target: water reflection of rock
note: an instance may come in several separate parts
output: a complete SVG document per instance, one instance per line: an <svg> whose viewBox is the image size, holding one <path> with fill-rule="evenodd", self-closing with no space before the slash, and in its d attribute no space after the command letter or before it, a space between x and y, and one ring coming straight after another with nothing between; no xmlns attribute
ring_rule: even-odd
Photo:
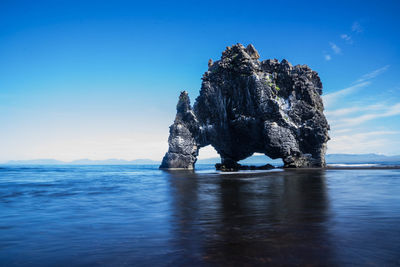
<svg viewBox="0 0 400 267"><path fill-rule="evenodd" d="M325 184L325 172L321 170L287 170L287 171L258 175L245 175L241 174L229 175L197 175L193 173L173 173L170 177L173 195L173 222L175 246L179 247L180 255L185 262L227 264L231 265L248 263L265 264L332 264L329 248L329 236L325 227L329 215Z"/></svg>
<svg viewBox="0 0 400 267"><path fill-rule="evenodd" d="M197 222L199 210L199 185L197 175L192 171L173 171L168 174L171 187L172 207L172 212L171 227L173 232L173 236L171 240L171 245L174 256L174 261L167 264L188 264L194 262L200 262L202 253L200 253L202 244Z"/></svg>

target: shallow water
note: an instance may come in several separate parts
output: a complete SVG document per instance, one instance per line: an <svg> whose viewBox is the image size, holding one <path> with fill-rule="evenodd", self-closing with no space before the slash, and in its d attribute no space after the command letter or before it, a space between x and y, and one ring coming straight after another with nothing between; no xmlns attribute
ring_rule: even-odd
<svg viewBox="0 0 400 267"><path fill-rule="evenodd" d="M196 173L159 171L156 166L2 166L0 170L0 266L56 266L86 265L127 266L232 265L363 265L382 266L400 265L400 170L282 170L262 172L244 172L235 174L217 173L209 166L201 166Z"/></svg>

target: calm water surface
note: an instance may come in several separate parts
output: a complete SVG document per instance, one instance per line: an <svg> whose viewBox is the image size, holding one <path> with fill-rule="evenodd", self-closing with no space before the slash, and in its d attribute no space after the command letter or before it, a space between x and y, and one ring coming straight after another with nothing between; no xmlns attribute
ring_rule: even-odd
<svg viewBox="0 0 400 267"><path fill-rule="evenodd" d="M267 265L328 265L335 266L352 265L393 266L400 265L400 170L294 170L229 174L215 173L210 166L201 166L196 173L184 172L161 172L154 166L2 166L0 170L0 266L85 266L94 265L117 266L142 266Z"/></svg>

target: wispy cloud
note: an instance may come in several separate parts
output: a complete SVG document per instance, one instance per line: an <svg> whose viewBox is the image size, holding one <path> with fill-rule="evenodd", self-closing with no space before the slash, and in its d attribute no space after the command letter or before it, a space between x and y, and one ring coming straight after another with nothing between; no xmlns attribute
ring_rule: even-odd
<svg viewBox="0 0 400 267"><path fill-rule="evenodd" d="M334 43L333 42L329 42L329 44L333 54L337 54L335 55L341 54L341 48ZM332 58L331 53L326 53L328 52L324 51L323 50L324 58L326 61L330 61Z"/></svg>
<svg viewBox="0 0 400 267"><path fill-rule="evenodd" d="M324 57L326 61L330 61L331 59L331 55L327 54L325 54Z"/></svg>
<svg viewBox="0 0 400 267"><path fill-rule="evenodd" d="M355 92L361 88L363 88L371 84L371 80L381 74L385 72L391 66L387 65L383 67L375 70L362 76L354 82L352 86L348 87L332 93L327 94L323 96L325 107L329 108L338 100L342 97L350 94Z"/></svg>
<svg viewBox="0 0 400 267"><path fill-rule="evenodd" d="M347 137L362 139L369 138L377 136L387 135L398 134L400 133L399 131L370 131L372 132L367 132L359 133L351 135L344 135L340 136L339 140L347 139Z"/></svg>
<svg viewBox="0 0 400 267"><path fill-rule="evenodd" d="M337 109L332 109L334 103L341 101L345 97L356 92L361 88L371 85L374 78L388 70L389 64L370 72L357 79L352 86L323 96L326 108L325 114L331 126L331 139L328 145L328 149L329 153L398 153L397 148L400 144L398 137L400 132L394 125L380 123L380 119L387 118L400 115L400 101L390 103L390 99L380 102L376 102L372 104L367 104L361 99L354 103L348 103L352 105L350 106Z"/></svg>
<svg viewBox="0 0 400 267"><path fill-rule="evenodd" d="M369 81L365 81L361 83L359 83L354 85L340 90L332 93L327 94L323 96L323 100L325 105L325 107L329 107L333 105L338 99L342 97L350 94L361 88L365 87L371 84L371 82Z"/></svg>
<svg viewBox="0 0 400 267"><path fill-rule="evenodd" d="M354 41L352 37L364 31L363 27L361 25L358 21L356 21L352 24L351 29L351 33L344 33L340 35L340 38L345 41L346 44L351 45L352 45ZM333 42L329 42L329 45L332 51L332 54L337 55L338 55L342 54L342 50L337 44ZM326 61L330 61L332 58L332 56L324 51L323 50L324 58ZM340 43L343 44L343 42Z"/></svg>
<svg viewBox="0 0 400 267"><path fill-rule="evenodd" d="M364 75L359 79L355 82L357 83L360 83L365 81L368 80L372 79L385 72L390 66L391 65L387 65L383 67L375 70L369 73Z"/></svg>
<svg viewBox="0 0 400 267"><path fill-rule="evenodd" d="M373 111L380 110L386 106L380 102L379 104L358 106L354 106L352 107L339 109L335 110L325 111L325 113L327 116L338 117L344 116L353 113L363 111L370 111L375 110Z"/></svg>
<svg viewBox="0 0 400 267"><path fill-rule="evenodd" d="M342 34L340 35L341 39L345 40L348 44L352 44L353 42L352 37L350 35L346 34Z"/></svg>
<svg viewBox="0 0 400 267"><path fill-rule="evenodd" d="M332 119L331 123L334 123L336 128L340 129L342 128L353 127L374 119L394 116L396 115L400 115L400 103L396 103L392 105L385 105L381 104L375 106L375 110L373 111L369 109L361 107L354 108L354 112L357 111L369 111L364 114L356 116L350 116L346 117L338 118L340 113L337 112L329 115ZM382 108L377 108L380 106ZM351 112L347 113L350 114Z"/></svg>
<svg viewBox="0 0 400 267"><path fill-rule="evenodd" d="M329 43L332 50L335 54L341 54L341 48L336 45L335 43L331 42Z"/></svg>
<svg viewBox="0 0 400 267"><path fill-rule="evenodd" d="M372 132L352 133L354 134L349 133L342 135L338 135L333 138L328 144L328 152L331 153L381 153L385 152L385 148L389 146L399 144L394 144L392 139L393 135L399 135L400 132L396 131L370 131Z"/></svg>
<svg viewBox="0 0 400 267"><path fill-rule="evenodd" d="M359 22L355 21L352 25L352 31L358 33L364 32L363 31L363 29Z"/></svg>

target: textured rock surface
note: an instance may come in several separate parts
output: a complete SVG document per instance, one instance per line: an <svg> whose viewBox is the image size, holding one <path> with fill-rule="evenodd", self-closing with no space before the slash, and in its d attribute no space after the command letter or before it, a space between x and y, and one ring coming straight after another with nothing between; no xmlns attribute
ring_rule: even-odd
<svg viewBox="0 0 400 267"><path fill-rule="evenodd" d="M162 162L160 168L176 168L193 169L200 148L211 144L221 156L221 165L229 168L236 165L237 161L247 158L256 152L263 153L273 159L282 158L285 167L325 167L325 158L326 144L329 139L328 132L329 126L323 112L324 107L320 96L322 92L322 84L316 72L311 70L307 65L298 65L293 67L288 61L266 60L260 62L258 53L252 45L245 47L238 43L224 51L220 60L215 62L209 61L209 69L203 76L201 90L192 110L187 92L181 93L177 107L177 114L174 123L170 128L169 149Z"/></svg>

